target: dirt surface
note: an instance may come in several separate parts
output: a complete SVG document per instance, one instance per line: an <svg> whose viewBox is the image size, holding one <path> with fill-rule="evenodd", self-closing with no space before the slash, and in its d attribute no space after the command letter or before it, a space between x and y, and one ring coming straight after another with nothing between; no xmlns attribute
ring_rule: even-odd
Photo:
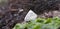
<svg viewBox="0 0 60 29"><path fill-rule="evenodd" d="M53 10L55 11L44 12L43 14L39 15L38 14L38 19L39 17L42 18L49 18L60 17L60 11L58 10Z"/></svg>
<svg viewBox="0 0 60 29"><path fill-rule="evenodd" d="M23 22L25 17L27 13L30 9L32 10L37 14L42 16L44 16L40 14L42 14L46 11L47 12L49 12L51 10L59 10L60 6L59 8L60 4L59 6L60 2L60 0L8 0L8 2L6 3L1 4L0 7L0 29L12 29L16 23L20 23ZM46 15L46 17L48 16L50 15ZM51 14L50 16L52 16ZM4 6L4 4L5 4L5 5ZM22 10L24 11L21 11ZM48 14L49 14L50 13L48 13ZM59 13L58 12L58 14L59 14ZM54 13L54 15L55 15L55 14Z"/></svg>

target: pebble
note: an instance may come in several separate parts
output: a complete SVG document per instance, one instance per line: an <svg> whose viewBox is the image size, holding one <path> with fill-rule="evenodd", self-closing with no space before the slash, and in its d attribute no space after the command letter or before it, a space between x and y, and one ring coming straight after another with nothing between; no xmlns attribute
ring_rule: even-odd
<svg viewBox="0 0 60 29"><path fill-rule="evenodd" d="M27 14L24 20L27 21L31 20L35 20L37 18L37 14L35 14L31 9Z"/></svg>

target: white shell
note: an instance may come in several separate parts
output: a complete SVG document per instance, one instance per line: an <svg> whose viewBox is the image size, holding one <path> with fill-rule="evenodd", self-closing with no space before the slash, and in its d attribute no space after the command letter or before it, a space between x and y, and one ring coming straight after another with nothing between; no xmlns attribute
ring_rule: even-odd
<svg viewBox="0 0 60 29"><path fill-rule="evenodd" d="M24 20L27 21L31 20L35 20L37 18L37 14L35 14L31 9L27 14Z"/></svg>

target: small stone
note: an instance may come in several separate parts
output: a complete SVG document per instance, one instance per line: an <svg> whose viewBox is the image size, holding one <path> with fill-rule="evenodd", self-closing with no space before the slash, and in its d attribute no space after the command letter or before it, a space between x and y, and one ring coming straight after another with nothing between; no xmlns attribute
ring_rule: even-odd
<svg viewBox="0 0 60 29"><path fill-rule="evenodd" d="M18 14L14 14L14 16L18 16Z"/></svg>
<svg viewBox="0 0 60 29"><path fill-rule="evenodd" d="M27 21L31 20L35 20L37 18L37 14L35 14L31 9L27 14L24 20Z"/></svg>
<svg viewBox="0 0 60 29"><path fill-rule="evenodd" d="M23 11L25 10L19 8L19 12L18 13L22 12Z"/></svg>

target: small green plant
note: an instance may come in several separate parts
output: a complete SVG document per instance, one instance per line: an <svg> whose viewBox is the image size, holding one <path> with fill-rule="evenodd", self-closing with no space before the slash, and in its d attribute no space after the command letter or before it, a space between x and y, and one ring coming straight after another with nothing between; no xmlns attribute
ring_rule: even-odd
<svg viewBox="0 0 60 29"><path fill-rule="evenodd" d="M60 26L60 18L56 17L54 18L46 18L48 19L40 18L35 19L37 20L32 20L26 23L20 24L21 23L16 24L14 28L12 29L58 29Z"/></svg>

